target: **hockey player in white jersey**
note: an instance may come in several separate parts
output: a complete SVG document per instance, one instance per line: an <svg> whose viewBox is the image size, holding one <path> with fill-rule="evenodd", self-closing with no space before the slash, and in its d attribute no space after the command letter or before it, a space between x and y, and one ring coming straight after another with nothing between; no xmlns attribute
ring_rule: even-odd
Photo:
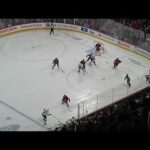
<svg viewBox="0 0 150 150"><path fill-rule="evenodd" d="M89 58L86 60L86 62L90 60L91 60L89 64L90 66L92 62L93 63L96 65L95 61L95 57L92 53L86 56L87 57Z"/></svg>
<svg viewBox="0 0 150 150"><path fill-rule="evenodd" d="M46 109L43 109L42 115L43 117L44 125L46 125L47 120L47 116Z"/></svg>
<svg viewBox="0 0 150 150"><path fill-rule="evenodd" d="M49 113L49 109L43 109L42 115L43 117L44 125L46 125L47 120L47 116L52 115L50 114Z"/></svg>

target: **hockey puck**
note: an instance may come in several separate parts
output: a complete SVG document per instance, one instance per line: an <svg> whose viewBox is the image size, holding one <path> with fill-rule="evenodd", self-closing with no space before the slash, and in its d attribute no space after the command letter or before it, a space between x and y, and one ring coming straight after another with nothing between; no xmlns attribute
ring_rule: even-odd
<svg viewBox="0 0 150 150"><path fill-rule="evenodd" d="M4 118L7 120L11 120L12 118L8 116L9 117Z"/></svg>
<svg viewBox="0 0 150 150"><path fill-rule="evenodd" d="M103 80L107 80L104 78L100 79Z"/></svg>

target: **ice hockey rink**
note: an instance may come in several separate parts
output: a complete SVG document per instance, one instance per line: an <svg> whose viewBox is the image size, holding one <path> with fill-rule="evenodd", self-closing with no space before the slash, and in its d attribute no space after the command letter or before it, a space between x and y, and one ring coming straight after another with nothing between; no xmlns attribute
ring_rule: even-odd
<svg viewBox="0 0 150 150"><path fill-rule="evenodd" d="M77 117L77 105L78 103L91 98L117 86L128 86L124 80L125 75L129 74L131 81L131 86L133 80L142 75L150 68L150 61L140 56L101 40L95 39L95 38L81 33L68 31L55 31L55 35L50 36L48 30L37 30L33 31L21 32L0 38L0 131L47 131L47 128L52 129L56 127L59 122L64 123L71 117ZM103 43L107 51L107 52L100 56L96 56L96 62L97 66L93 65L89 66L87 62L86 66L86 72L85 76L82 72L78 73L78 65L81 60L86 58L87 51L92 48L95 40ZM43 124L42 115L41 115L43 108L49 109L49 112L53 115L48 117L47 122L47 126ZM71 100L69 104L69 108L62 104L62 98L65 93ZM60 62L60 69L57 69L57 65L52 71L52 62L55 57L59 58ZM112 69L113 65L113 61L118 57L122 62L116 69Z"/></svg>

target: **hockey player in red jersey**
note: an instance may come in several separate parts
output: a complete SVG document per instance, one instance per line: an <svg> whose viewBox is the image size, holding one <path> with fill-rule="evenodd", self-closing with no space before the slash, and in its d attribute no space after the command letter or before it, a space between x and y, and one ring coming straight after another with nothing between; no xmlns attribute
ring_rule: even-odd
<svg viewBox="0 0 150 150"><path fill-rule="evenodd" d="M85 69L85 63L86 63L84 59L81 61L80 62L78 66L79 70L77 71L80 72L81 68L82 70L84 73L84 75L86 70Z"/></svg>
<svg viewBox="0 0 150 150"><path fill-rule="evenodd" d="M69 107L68 100L70 103L70 98L68 96L64 95L62 99L62 104L66 103L67 107Z"/></svg>
<svg viewBox="0 0 150 150"><path fill-rule="evenodd" d="M89 58L86 60L86 62L90 60L92 61L89 63L91 66L91 62L92 62L96 65L95 61L95 57L92 53L86 56L87 57Z"/></svg>
<svg viewBox="0 0 150 150"><path fill-rule="evenodd" d="M57 58L55 58L52 63L53 64L52 69L55 67L56 64L59 69L59 59Z"/></svg>
<svg viewBox="0 0 150 150"><path fill-rule="evenodd" d="M117 59L115 59L113 63L114 63L114 68L116 68L119 64L120 62L121 64L121 59L120 61L117 57Z"/></svg>

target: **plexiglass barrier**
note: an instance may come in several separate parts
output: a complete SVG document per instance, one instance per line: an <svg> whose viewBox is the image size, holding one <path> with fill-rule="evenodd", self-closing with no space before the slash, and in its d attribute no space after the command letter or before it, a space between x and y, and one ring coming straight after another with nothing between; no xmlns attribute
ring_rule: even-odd
<svg viewBox="0 0 150 150"><path fill-rule="evenodd" d="M77 118L80 118L85 116L106 106L118 101L121 99L126 97L144 88L149 86L150 84L150 83L146 81L145 74L143 76L139 77L137 77L131 81L131 87L128 86L127 83L123 83L116 87L114 87L114 88L104 92L89 99L84 100L81 102L77 104Z"/></svg>

